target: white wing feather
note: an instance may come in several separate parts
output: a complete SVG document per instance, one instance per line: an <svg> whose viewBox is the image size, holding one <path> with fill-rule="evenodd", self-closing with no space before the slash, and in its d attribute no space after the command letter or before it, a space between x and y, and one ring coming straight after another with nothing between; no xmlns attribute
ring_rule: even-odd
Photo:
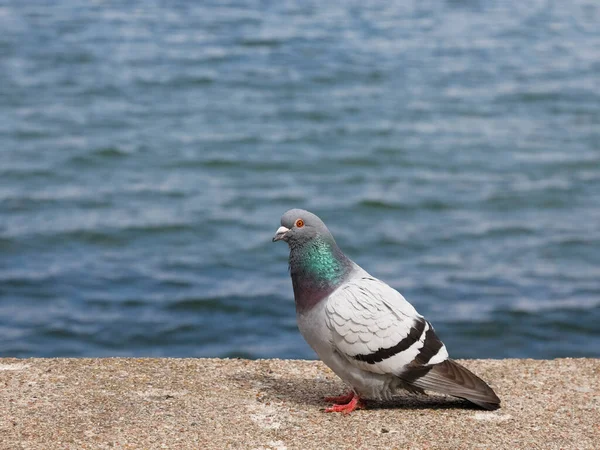
<svg viewBox="0 0 600 450"><path fill-rule="evenodd" d="M423 347L426 334L431 326L425 321L423 330L408 348L380 361L368 363L360 356L371 355L379 350L388 349L397 345L408 336L417 321L423 321L422 317L408 301L397 291L381 281L369 276L364 276L348 282L329 296L326 308L326 323L332 334L332 344L337 352L345 356L349 362L360 368L374 373L399 375L415 358ZM443 346L436 356L436 361L446 359L448 354Z"/></svg>

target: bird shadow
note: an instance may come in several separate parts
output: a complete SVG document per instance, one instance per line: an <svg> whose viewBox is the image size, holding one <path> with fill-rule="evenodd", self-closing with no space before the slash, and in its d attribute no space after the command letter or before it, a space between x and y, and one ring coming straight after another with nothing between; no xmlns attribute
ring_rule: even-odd
<svg viewBox="0 0 600 450"><path fill-rule="evenodd" d="M268 373L253 373L244 375L244 381L252 381L260 385L266 401L275 400L294 403L300 405L311 405L322 408L330 406L331 402L324 401L324 397L341 395L348 392L348 387L339 381L321 378L293 378L274 376ZM440 395L414 394L406 392L395 396L392 400L384 401L366 400L365 402L369 409L405 409L416 410L439 409L461 409L480 410L480 408L470 402L458 398Z"/></svg>

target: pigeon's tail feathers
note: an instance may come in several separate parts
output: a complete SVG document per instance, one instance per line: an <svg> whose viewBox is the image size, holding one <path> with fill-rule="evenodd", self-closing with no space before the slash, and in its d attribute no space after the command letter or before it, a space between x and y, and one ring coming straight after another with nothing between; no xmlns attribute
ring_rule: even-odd
<svg viewBox="0 0 600 450"><path fill-rule="evenodd" d="M431 390L465 399L487 410L497 410L500 406L500 400L491 388L481 379L467 369L451 359L447 359L441 363L434 365L427 373L420 377L410 381L413 385L422 389Z"/></svg>

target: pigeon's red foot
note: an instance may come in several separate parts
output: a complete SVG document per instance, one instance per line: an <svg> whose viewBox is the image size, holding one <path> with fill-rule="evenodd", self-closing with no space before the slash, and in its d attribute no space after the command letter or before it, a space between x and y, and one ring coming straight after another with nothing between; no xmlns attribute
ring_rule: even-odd
<svg viewBox="0 0 600 450"><path fill-rule="evenodd" d="M325 409L325 412L341 412L347 414L357 409L364 408L364 405L359 396L353 392L345 396L337 397L343 401L348 401L348 403L342 404L335 404L330 407Z"/></svg>
<svg viewBox="0 0 600 450"><path fill-rule="evenodd" d="M346 394L338 396L323 397L326 402L330 402L338 404L347 403L348 403L353 399L355 395L353 391L351 391Z"/></svg>

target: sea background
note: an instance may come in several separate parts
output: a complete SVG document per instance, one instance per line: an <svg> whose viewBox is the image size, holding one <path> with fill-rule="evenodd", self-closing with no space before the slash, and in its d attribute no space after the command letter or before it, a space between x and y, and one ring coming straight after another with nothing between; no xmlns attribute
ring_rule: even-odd
<svg viewBox="0 0 600 450"><path fill-rule="evenodd" d="M406 2L218 1L46 2L9 0L0 3L0 356L122 356L315 358L297 331L285 244L270 242L284 210L298 206L317 213L329 226L342 249L368 271L398 289L431 321L455 358L600 356L600 4L595 1L410 1Z"/></svg>

